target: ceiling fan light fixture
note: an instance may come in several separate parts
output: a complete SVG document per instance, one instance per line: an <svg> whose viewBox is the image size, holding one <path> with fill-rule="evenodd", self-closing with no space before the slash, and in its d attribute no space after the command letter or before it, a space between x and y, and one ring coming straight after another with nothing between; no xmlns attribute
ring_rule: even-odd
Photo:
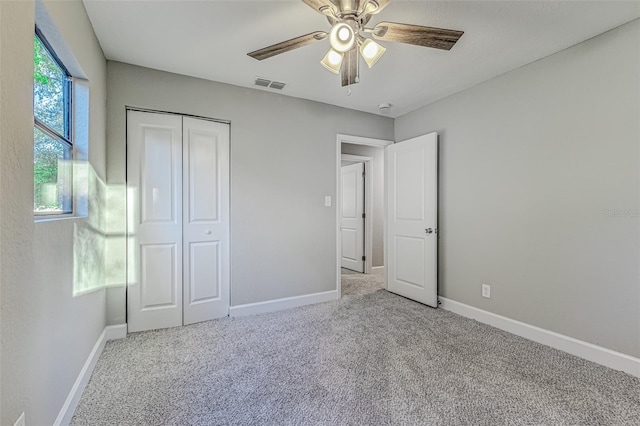
<svg viewBox="0 0 640 426"><path fill-rule="evenodd" d="M321 62L321 63L325 68L333 73L338 74L340 70L344 56L344 53L336 51L332 48L331 47Z"/></svg>
<svg viewBox="0 0 640 426"><path fill-rule="evenodd" d="M382 46L371 39L367 39L360 45L360 52L363 58L367 64L369 68L372 68L382 56L387 49Z"/></svg>
<svg viewBox="0 0 640 426"><path fill-rule="evenodd" d="M366 27L372 17L385 9L391 0L302 0L305 4L326 17L332 27L329 32L317 31L274 44L246 54L259 61L329 38L330 48L321 61L321 65L331 72L337 74L342 74L340 81L343 87L359 83L360 55L371 69L386 52L386 48L373 41L394 42L444 50L450 50L465 32L462 31L383 21L372 27Z"/></svg>
<svg viewBox="0 0 640 426"><path fill-rule="evenodd" d="M350 50L353 46L355 42L356 35L352 27L348 24L344 22L339 22L333 26L329 34L329 41L331 46L333 50L340 53L344 53Z"/></svg>

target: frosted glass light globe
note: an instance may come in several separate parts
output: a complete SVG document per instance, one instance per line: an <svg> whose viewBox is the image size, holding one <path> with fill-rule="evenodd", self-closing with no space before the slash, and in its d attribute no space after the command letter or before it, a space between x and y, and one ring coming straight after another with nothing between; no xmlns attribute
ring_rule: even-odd
<svg viewBox="0 0 640 426"><path fill-rule="evenodd" d="M338 33L338 37L342 42L348 41L349 37L350 37L350 33L348 29L343 27L342 29L341 27Z"/></svg>
<svg viewBox="0 0 640 426"><path fill-rule="evenodd" d="M340 63L342 59L342 56L338 53L334 51L330 51L328 56L328 60L332 65L336 65Z"/></svg>
<svg viewBox="0 0 640 426"><path fill-rule="evenodd" d="M345 22L339 22L334 25L331 30L329 34L329 41L332 48L336 51L340 53L344 53L350 50L354 46L356 38L356 34L351 26Z"/></svg>

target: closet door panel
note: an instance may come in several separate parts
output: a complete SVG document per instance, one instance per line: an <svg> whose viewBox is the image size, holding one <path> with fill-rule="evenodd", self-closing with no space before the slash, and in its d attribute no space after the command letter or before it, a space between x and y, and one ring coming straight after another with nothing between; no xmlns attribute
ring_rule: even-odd
<svg viewBox="0 0 640 426"><path fill-rule="evenodd" d="M179 116L128 111L127 116L127 239L128 331L133 332L182 325L182 319L182 120Z"/></svg>
<svg viewBox="0 0 640 426"><path fill-rule="evenodd" d="M184 236L184 323L188 324L212 319L228 315L229 301L229 154L229 124L184 117L183 126L183 138Z"/></svg>

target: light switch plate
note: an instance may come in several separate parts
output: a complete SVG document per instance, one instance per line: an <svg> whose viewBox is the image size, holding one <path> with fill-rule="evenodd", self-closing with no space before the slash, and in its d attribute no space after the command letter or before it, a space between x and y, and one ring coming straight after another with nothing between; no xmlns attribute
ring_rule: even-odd
<svg viewBox="0 0 640 426"><path fill-rule="evenodd" d="M331 207L332 203L332 197L328 195L326 197L325 195L324 203L325 207Z"/></svg>

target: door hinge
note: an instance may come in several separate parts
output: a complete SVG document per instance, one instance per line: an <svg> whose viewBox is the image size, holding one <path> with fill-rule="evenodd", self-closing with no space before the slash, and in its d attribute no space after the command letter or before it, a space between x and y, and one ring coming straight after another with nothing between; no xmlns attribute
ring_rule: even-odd
<svg viewBox="0 0 640 426"><path fill-rule="evenodd" d="M366 173L364 170L362 173L362 177L366 177Z"/></svg>
<svg viewBox="0 0 640 426"><path fill-rule="evenodd" d="M362 213L362 218L365 219L366 217L366 213Z"/></svg>
<svg viewBox="0 0 640 426"><path fill-rule="evenodd" d="M366 256L362 256L362 261L366 261Z"/></svg>

